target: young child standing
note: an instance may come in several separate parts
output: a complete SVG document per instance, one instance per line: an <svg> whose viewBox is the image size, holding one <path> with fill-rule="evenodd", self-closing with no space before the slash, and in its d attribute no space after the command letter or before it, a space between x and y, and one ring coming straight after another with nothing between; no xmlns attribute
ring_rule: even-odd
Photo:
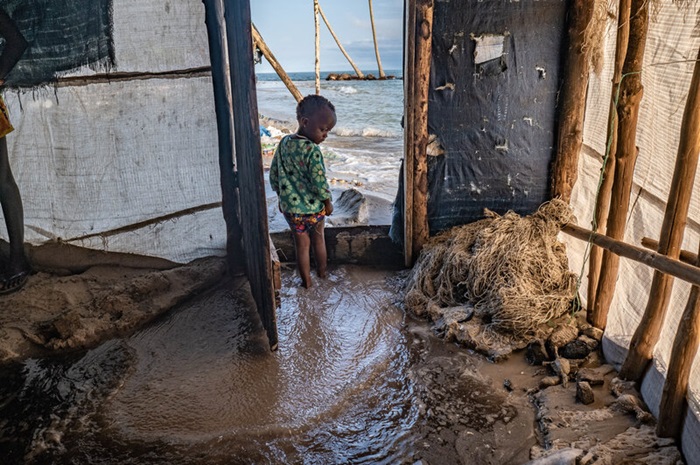
<svg viewBox="0 0 700 465"><path fill-rule="evenodd" d="M333 104L321 95L308 95L297 104L296 113L298 124L297 132L282 138L273 156L269 176L271 185L279 199L279 208L289 225L294 237L297 266L304 288L311 287L310 265L310 249L313 248L318 276L324 279L326 275L327 257L324 234L324 219L333 213L332 197L326 176L326 172L322 153L318 145L324 141L337 120Z"/></svg>

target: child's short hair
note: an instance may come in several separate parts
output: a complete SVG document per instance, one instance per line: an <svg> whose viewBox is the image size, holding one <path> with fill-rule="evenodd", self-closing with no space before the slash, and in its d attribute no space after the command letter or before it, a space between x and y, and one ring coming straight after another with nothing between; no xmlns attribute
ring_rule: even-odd
<svg viewBox="0 0 700 465"><path fill-rule="evenodd" d="M335 113L335 107L330 101L321 95L311 94L303 98L298 104L296 110L296 115L297 119L304 117L308 117L322 107L326 106Z"/></svg>

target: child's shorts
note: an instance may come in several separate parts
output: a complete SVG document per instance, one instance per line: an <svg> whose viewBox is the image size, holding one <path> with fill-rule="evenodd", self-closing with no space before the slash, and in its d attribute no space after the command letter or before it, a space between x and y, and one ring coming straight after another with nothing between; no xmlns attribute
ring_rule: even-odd
<svg viewBox="0 0 700 465"><path fill-rule="evenodd" d="M9 114L6 106L4 101L0 95L0 138L4 137L8 134L14 130L14 129L9 119Z"/></svg>
<svg viewBox="0 0 700 465"><path fill-rule="evenodd" d="M316 227L317 224L324 220L326 213L324 208L319 213L311 214L305 214L283 213L286 220L290 227L295 233L299 234L308 232Z"/></svg>

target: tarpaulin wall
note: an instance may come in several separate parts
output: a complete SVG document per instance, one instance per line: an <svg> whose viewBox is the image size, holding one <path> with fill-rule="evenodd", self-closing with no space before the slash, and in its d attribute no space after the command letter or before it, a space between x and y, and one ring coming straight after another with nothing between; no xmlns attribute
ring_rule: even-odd
<svg viewBox="0 0 700 465"><path fill-rule="evenodd" d="M532 212L548 198L550 165L553 155L560 62L566 27L566 0L508 1L451 0L435 2L428 121L429 133L437 136L445 154L429 157L429 193L428 212L430 233L483 218L484 207L503 213L509 209L523 214Z"/></svg>
<svg viewBox="0 0 700 465"><path fill-rule="evenodd" d="M652 11L642 74L644 90L637 132L639 156L636 164L631 204L624 241L640 247L643 236L658 240L672 178L679 141L681 122L694 65L700 45L700 15L696 4L661 0ZM598 75L592 74L589 85L584 132L584 146L580 157L579 178L572 194L572 203L580 226L590 227L593 215L603 154L606 148L606 134L617 21L614 10L608 22L604 45L605 55L604 70ZM614 299L611 306L603 344L606 359L619 367L625 359L630 340L646 309L653 270L647 266L622 258ZM687 301L690 285L675 279L669 310L652 366L642 386L642 394L652 412L657 416L666 371L679 320ZM700 464L700 427L697 419L700 414L700 367L697 356L690 379L690 410L686 418L682 449L689 464ZM683 248L697 254L700 227L700 180L696 177ZM582 274L581 294L585 299L587 288L586 244L562 234L561 238L567 242L571 269Z"/></svg>
<svg viewBox="0 0 700 465"><path fill-rule="evenodd" d="M184 0L112 0L111 11L100 10L100 18L109 13L113 23L106 29L113 37L113 72L135 73L130 80L107 81L99 78L100 67L90 66L96 57L89 55L84 67L61 75L86 77L85 82L59 81L57 85L16 92L8 91L5 95L16 130L7 137L12 168L23 196L27 241L36 244L57 238L69 243L104 250L149 255L184 262L203 256L225 254L226 230L221 209L210 205L221 201L216 124L211 80L208 74L195 71L210 64L203 2ZM108 6L108 2L101 0L90 3ZM5 227L0 227L0 234L6 239Z"/></svg>

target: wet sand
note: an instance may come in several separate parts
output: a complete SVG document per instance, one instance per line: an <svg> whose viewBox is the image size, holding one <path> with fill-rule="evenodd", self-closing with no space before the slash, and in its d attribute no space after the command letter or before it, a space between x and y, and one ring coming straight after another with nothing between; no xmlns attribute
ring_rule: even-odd
<svg viewBox="0 0 700 465"><path fill-rule="evenodd" d="M603 384L594 388L595 402L587 406L576 401L576 383L541 387L541 380L549 374L544 367L528 365L521 351L496 364L465 348L437 337L428 321L407 315L401 308L402 273L352 266L331 266L330 277L309 290L302 290L291 266L283 266L282 306L279 311L280 351L270 354L244 279L225 276L221 259L209 259L183 268L160 262L139 269L128 257L92 259L34 275L25 289L0 301L5 386L0 394L0 456L12 458L9 463L95 463L144 464L289 463L522 464L558 449L572 457L593 456L587 463L618 463L636 457L639 463L677 463L679 456L672 442L657 439L634 411L625 410L610 392L615 372L605 364L598 368Z"/></svg>

